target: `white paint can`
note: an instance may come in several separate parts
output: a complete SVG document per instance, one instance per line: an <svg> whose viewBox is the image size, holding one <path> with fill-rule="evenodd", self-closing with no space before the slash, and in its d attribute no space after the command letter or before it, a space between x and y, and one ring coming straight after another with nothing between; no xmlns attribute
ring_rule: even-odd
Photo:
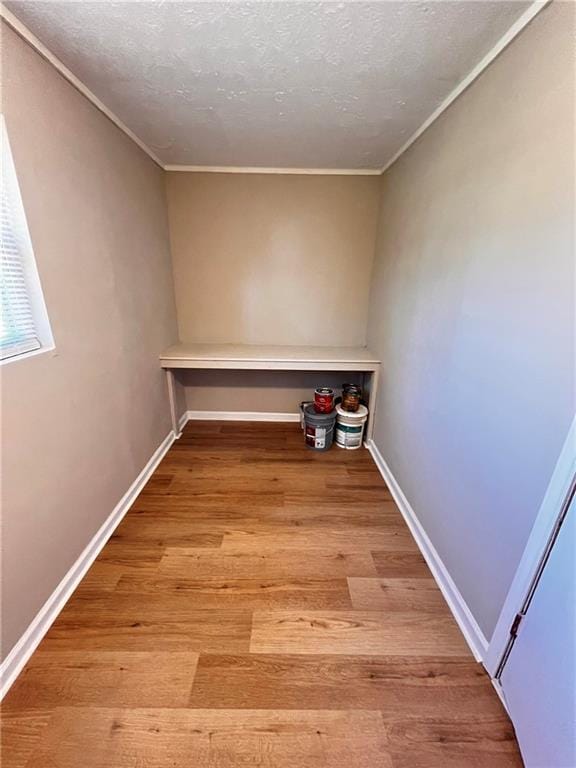
<svg viewBox="0 0 576 768"><path fill-rule="evenodd" d="M341 405L336 405L337 410L335 439L336 443L339 447L351 450L357 449L361 447L364 428L368 415L368 409L363 405L359 405L357 412L349 412L344 410Z"/></svg>

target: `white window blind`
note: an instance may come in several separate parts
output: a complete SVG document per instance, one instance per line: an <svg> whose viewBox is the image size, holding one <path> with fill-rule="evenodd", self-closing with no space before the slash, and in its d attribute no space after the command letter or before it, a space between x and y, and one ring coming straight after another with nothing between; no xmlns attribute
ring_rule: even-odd
<svg viewBox="0 0 576 768"><path fill-rule="evenodd" d="M1 209L0 214L0 361L10 361L39 350L46 351L55 347L29 234L24 210L4 119L0 114L1 159L0 174Z"/></svg>
<svg viewBox="0 0 576 768"><path fill-rule="evenodd" d="M0 310L0 347L2 359L25 353L37 349L41 346L35 325L26 277L22 245L18 233L17 223L18 219L11 194L11 188L8 169L3 161L2 167L1 198L0 284L1 305Z"/></svg>

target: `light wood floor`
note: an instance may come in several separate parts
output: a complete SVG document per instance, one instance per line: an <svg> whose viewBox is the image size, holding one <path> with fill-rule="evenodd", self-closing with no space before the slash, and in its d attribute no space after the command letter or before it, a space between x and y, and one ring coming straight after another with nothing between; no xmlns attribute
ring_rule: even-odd
<svg viewBox="0 0 576 768"><path fill-rule="evenodd" d="M475 663L368 452L333 449L324 455L305 449L298 424L229 424L191 423L172 448L4 700L2 768L226 768L257 765L272 768L504 768L522 766L510 723L482 667Z"/></svg>

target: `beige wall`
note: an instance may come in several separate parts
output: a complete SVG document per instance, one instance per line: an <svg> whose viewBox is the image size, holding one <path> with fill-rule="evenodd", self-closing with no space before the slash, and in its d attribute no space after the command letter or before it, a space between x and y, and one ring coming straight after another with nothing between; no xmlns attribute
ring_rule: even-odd
<svg viewBox="0 0 576 768"><path fill-rule="evenodd" d="M178 376L185 387L187 410L236 412L235 411L284 413L298 413L300 402L312 400L315 387L327 386L340 391L343 383L350 382L363 386L363 375L351 372L245 371L229 371L207 370L201 371L179 372Z"/></svg>
<svg viewBox="0 0 576 768"><path fill-rule="evenodd" d="M180 340L192 342L304 345L365 345L368 295L377 222L379 178L373 177L190 173L168 172L167 177L171 238Z"/></svg>
<svg viewBox="0 0 576 768"><path fill-rule="evenodd" d="M574 5L556 3L546 9L424 136L385 174L369 326L369 345L382 356L384 373L376 417L376 442L486 636L491 634L574 413L574 66L573 57Z"/></svg>
<svg viewBox="0 0 576 768"><path fill-rule="evenodd" d="M54 352L6 364L2 369L3 655L7 654L55 587L116 505L170 429L165 387L157 356L176 336L163 173L124 135L11 31L2 27L3 110L56 346Z"/></svg>

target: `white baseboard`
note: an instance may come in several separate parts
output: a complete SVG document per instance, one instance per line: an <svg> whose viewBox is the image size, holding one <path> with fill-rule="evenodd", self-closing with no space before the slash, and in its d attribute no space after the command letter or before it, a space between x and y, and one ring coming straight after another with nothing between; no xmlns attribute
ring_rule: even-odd
<svg viewBox="0 0 576 768"><path fill-rule="evenodd" d="M272 422L300 422L300 413L294 413L261 412L233 411L229 412L223 411L187 411L186 417L186 421L191 420L249 421Z"/></svg>
<svg viewBox="0 0 576 768"><path fill-rule="evenodd" d="M420 522L418 518L373 440L368 440L367 446L395 501L419 548L430 569L433 576L445 599L476 660L483 661L488 647L488 641L479 626Z"/></svg>
<svg viewBox="0 0 576 768"><path fill-rule="evenodd" d="M176 436L177 440L181 435L183 429L187 423L189 419L188 413L187 411L183 413L183 414L178 421L178 428L179 432Z"/></svg>
<svg viewBox="0 0 576 768"><path fill-rule="evenodd" d="M502 686L501 687L500 681L490 676L491 683L508 715L511 716ZM488 670L486 674L489 674Z"/></svg>
<svg viewBox="0 0 576 768"><path fill-rule="evenodd" d="M4 661L0 667L0 700L4 697L52 624L114 531L128 511L142 489L176 438L172 430L162 442L120 501L50 596Z"/></svg>

